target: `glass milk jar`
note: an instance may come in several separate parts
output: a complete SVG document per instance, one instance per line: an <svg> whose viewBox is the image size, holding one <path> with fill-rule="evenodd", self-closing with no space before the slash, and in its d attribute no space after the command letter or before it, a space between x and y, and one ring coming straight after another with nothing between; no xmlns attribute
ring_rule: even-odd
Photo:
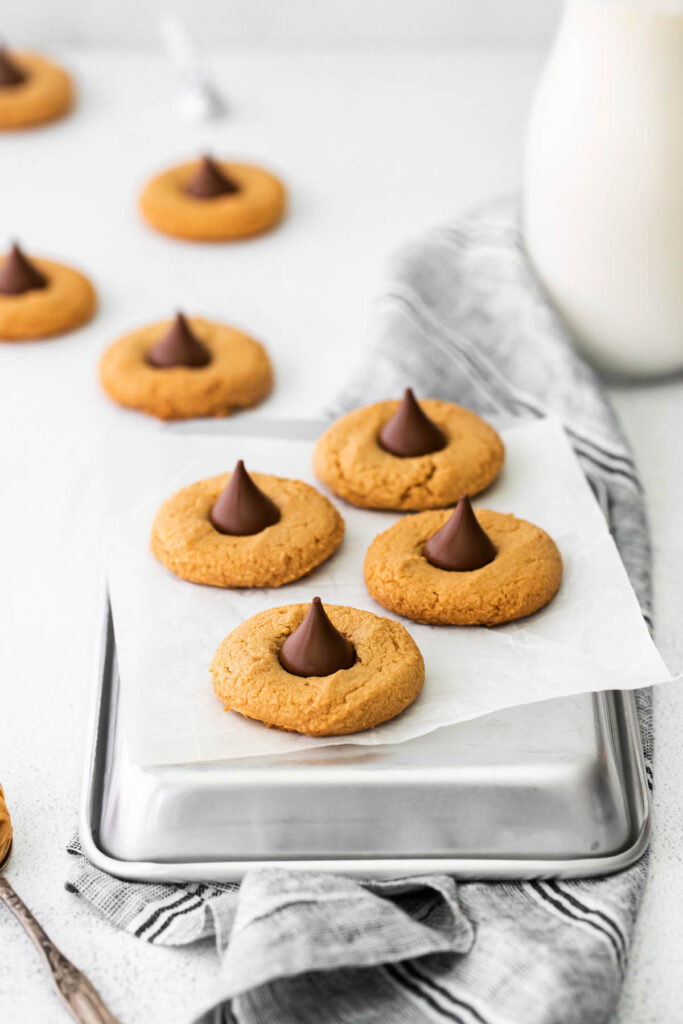
<svg viewBox="0 0 683 1024"><path fill-rule="evenodd" d="M683 369L683 0L653 2L642 0L569 0L533 106L527 134L523 217L527 251L544 286L581 347L597 366L620 375L652 375Z"/></svg>

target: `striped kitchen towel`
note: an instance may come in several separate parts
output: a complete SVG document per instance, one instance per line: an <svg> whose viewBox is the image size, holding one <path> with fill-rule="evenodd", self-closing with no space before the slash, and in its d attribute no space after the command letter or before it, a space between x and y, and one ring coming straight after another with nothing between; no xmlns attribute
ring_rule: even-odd
<svg viewBox="0 0 683 1024"><path fill-rule="evenodd" d="M442 875L364 883L332 876L275 869L250 873L240 886L130 884L105 875L86 861L76 839L69 848L74 860L66 888L86 898L115 925L148 942L175 946L215 935L219 957L216 990L193 1019L196 1024L238 1021L242 1024L361 1024L599 1024L608 1018L618 996L647 868L646 857L625 871L600 880L462 884ZM469 218L434 232L397 255L378 307L375 338L363 367L344 392L333 413L398 394L411 384L419 395L453 400L498 420L558 413L605 514L648 622L650 613L650 554L641 488L631 455L596 377L580 358L534 280L512 215L503 210ZM652 735L649 691L637 695L649 780Z"/></svg>

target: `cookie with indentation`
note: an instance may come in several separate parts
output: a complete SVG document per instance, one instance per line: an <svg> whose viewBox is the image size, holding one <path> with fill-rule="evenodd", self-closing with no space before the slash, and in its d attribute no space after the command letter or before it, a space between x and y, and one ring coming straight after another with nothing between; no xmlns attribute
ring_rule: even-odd
<svg viewBox="0 0 683 1024"><path fill-rule="evenodd" d="M15 243L9 253L0 259L0 341L21 341L45 338L61 334L76 328L90 320L96 308L96 294L89 280L77 270L63 264L41 258L27 257Z"/></svg>
<svg viewBox="0 0 683 1024"><path fill-rule="evenodd" d="M154 176L143 189L140 199L140 206L143 217L156 230L177 238L206 242L237 240L260 234L275 227L283 217L286 206L286 191L282 182L272 173L259 166L233 161L215 161L203 156L200 160L181 164Z"/></svg>
<svg viewBox="0 0 683 1024"><path fill-rule="evenodd" d="M433 510L405 517L375 538L366 554L364 566L365 581L371 595L387 609L421 623L440 625L498 625L530 615L549 603L560 588L563 568L560 552L551 537L538 526L509 514L483 509L475 509L476 520L492 543L495 555L481 567L467 571L445 569L431 563L425 550L428 540L449 524L453 510Z"/></svg>
<svg viewBox="0 0 683 1024"><path fill-rule="evenodd" d="M278 515L264 516L255 524L262 527L253 533L229 533L224 531L249 529L234 511L241 503L230 501L229 486L234 474L227 473L199 481L180 490L161 505L153 524L151 538L151 551L171 571L185 580L222 587L254 587L279 586L307 575L334 553L343 540L344 522L334 505L314 488L304 482L260 473L249 474L249 480L264 496L263 506L274 505ZM248 513L253 520L257 520L257 514Z"/></svg>
<svg viewBox="0 0 683 1024"><path fill-rule="evenodd" d="M312 736L345 735L372 728L400 714L418 697L424 682L424 663L419 649L406 629L398 622L369 612L343 606L325 605L325 611L332 624L354 648L355 659L352 665L323 676L302 676L291 673L281 664L280 653L286 640L299 628L310 613L310 605L296 604L265 610L248 619L231 632L218 647L211 664L213 689L225 708L269 726Z"/></svg>
<svg viewBox="0 0 683 1024"><path fill-rule="evenodd" d="M120 405L150 414L164 420L227 416L236 410L256 406L271 392L273 384L273 370L264 346L238 329L198 317L183 318L179 326L178 315L174 320L157 322L138 329L120 338L105 351L100 363L100 379L105 391Z"/></svg>
<svg viewBox="0 0 683 1024"><path fill-rule="evenodd" d="M390 422L399 419L408 395L401 401L385 401L355 410L339 419L322 434L314 449L313 461L316 474L333 492L357 507L400 510L418 510L443 507L454 503L462 493L475 494L487 487L500 472L504 458L503 443L495 430L476 414L456 404L432 399L421 400L418 405L434 427L431 451L414 455L396 454L385 445L397 446L406 439L398 432L387 432Z"/></svg>
<svg viewBox="0 0 683 1024"><path fill-rule="evenodd" d="M0 47L0 130L12 130L29 128L58 119L68 112L73 103L73 87L71 78L65 70L56 64L37 54L25 52L10 52Z"/></svg>

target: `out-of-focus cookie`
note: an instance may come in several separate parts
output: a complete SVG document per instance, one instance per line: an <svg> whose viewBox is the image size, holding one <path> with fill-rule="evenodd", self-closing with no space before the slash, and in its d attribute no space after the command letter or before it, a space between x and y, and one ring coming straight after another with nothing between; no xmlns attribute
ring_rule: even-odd
<svg viewBox="0 0 683 1024"><path fill-rule="evenodd" d="M162 504L153 523L150 550L170 570L185 580L222 587L254 587L279 586L309 574L339 547L344 533L344 521L332 503L311 486L301 481L257 473L249 476L240 460L234 472L199 481L179 491Z"/></svg>
<svg viewBox="0 0 683 1024"><path fill-rule="evenodd" d="M263 345L235 328L198 317L186 318L180 312L173 321L161 321L138 329L117 340L105 351L100 364L100 378L105 391L120 405L148 413L164 420L226 416L239 409L252 407L260 402L270 393L273 383L272 366Z"/></svg>
<svg viewBox="0 0 683 1024"><path fill-rule="evenodd" d="M375 538L367 551L364 567L365 580L370 594L387 609L421 623L441 625L498 625L530 615L550 602L560 587L563 569L561 555L554 541L538 526L511 515L483 509L472 510L467 499L463 497L454 511L446 510L428 511L405 517Z"/></svg>
<svg viewBox="0 0 683 1024"><path fill-rule="evenodd" d="M10 130L28 128L62 117L71 107L73 100L73 88L71 78L65 70L38 54L21 52L11 53L4 47L0 47L0 130Z"/></svg>
<svg viewBox="0 0 683 1024"><path fill-rule="evenodd" d="M316 474L335 493L356 506L381 509L416 510L442 507L454 503L461 493L476 494L490 484L500 472L504 458L504 446L497 432L476 414L453 403L427 399L418 403L409 388L401 401L385 401L355 410L336 421L319 439L314 450L313 461Z"/></svg>
<svg viewBox="0 0 683 1024"><path fill-rule="evenodd" d="M96 298L93 286L85 276L68 266L41 258L27 258L18 245L14 244L11 250L0 261L0 341L19 341L44 338L60 334L76 328L91 319L96 307Z"/></svg>
<svg viewBox="0 0 683 1024"><path fill-rule="evenodd" d="M344 735L372 728L398 715L416 699L424 684L424 663L418 647L405 628L398 622L350 607L322 604L317 597L311 605L289 605L260 612L237 627L219 646L210 665L214 690L226 708L273 727L313 736Z"/></svg>
<svg viewBox="0 0 683 1024"><path fill-rule="evenodd" d="M258 166L230 161L215 161L205 155L200 160L182 164L165 171L152 178L143 189L140 199L140 207L145 220L158 231L178 238L200 241L219 241L238 240L262 233L274 227L283 217L286 205L286 190L281 181L271 173Z"/></svg>

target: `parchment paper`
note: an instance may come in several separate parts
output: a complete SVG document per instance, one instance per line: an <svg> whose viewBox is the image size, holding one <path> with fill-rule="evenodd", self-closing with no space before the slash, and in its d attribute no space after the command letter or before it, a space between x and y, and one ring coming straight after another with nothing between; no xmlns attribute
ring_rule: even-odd
<svg viewBox="0 0 683 1024"><path fill-rule="evenodd" d="M346 604L396 618L372 600L365 588L362 570L364 554L374 536L400 518L397 514L356 510L333 497L346 521L346 535L340 550L308 578L279 588L231 591L188 583L168 572L148 551L150 526L160 502L183 485L233 468L238 458L245 458L247 469L303 479L326 491L311 472L311 442L256 438L120 433L110 441L107 478L109 520L108 573L122 686L124 720L129 752L134 764L157 765L267 755L337 743L373 744L394 743L503 708L578 692L635 688L671 679L651 639L602 514L557 420L547 419L503 431L507 459L500 479L473 503L530 519L548 531L558 544L564 560L564 578L559 594L546 609L521 622L495 628L427 627L401 619L423 652L426 669L425 689L413 706L393 721L352 737L310 738L266 728L223 709L212 690L208 668L217 645L239 622L265 608L309 600L318 593L324 602Z"/></svg>

